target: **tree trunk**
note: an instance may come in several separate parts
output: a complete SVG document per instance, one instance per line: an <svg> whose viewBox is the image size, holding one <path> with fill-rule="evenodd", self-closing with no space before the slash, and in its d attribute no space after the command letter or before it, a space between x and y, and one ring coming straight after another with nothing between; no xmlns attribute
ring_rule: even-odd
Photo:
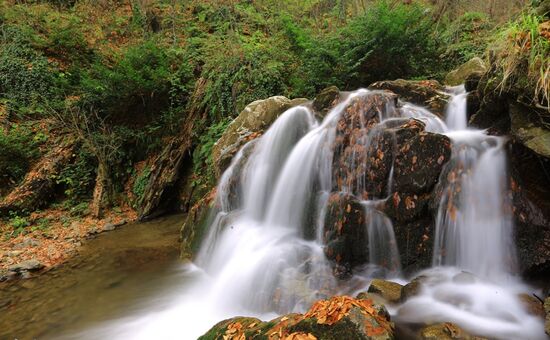
<svg viewBox="0 0 550 340"><path fill-rule="evenodd" d="M108 168L108 165L104 162L99 162L94 190L93 195L93 199L90 208L93 217L98 218L102 218L104 208L108 207L111 202L112 194L113 193L112 184Z"/></svg>

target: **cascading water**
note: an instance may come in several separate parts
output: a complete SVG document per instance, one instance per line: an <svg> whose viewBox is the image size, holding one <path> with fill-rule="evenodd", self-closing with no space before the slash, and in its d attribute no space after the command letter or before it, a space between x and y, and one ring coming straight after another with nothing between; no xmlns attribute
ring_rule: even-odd
<svg viewBox="0 0 550 340"><path fill-rule="evenodd" d="M388 100L366 120L362 114L358 118L349 113L349 107L362 98L370 98L374 92L362 90L351 93L319 123L307 107L299 106L284 112L262 137L245 145L236 156L220 180L214 210L211 214L209 231L195 262L183 269L188 281L186 287L170 296L170 302L151 307L146 312L82 334L77 338L164 339L197 338L218 321L238 315L246 315L269 319L283 313L304 311L316 300L338 294L349 294L366 289L372 276L397 277L400 273L399 254L391 220L376 207L392 193L395 157L390 159L389 176L373 184L365 174L374 166L365 149L377 149L377 134L401 118L413 118L424 123L426 131L447 134L454 142L453 155L444 172L441 204L438 214L433 270L426 272L425 288L420 295L409 300L397 310L397 321L417 323L443 321L455 322L476 334L502 338L540 338L542 328L539 321L524 312L516 296L524 288L512 277L514 260L511 220L507 208L504 139L487 136L484 131L466 130L466 95L463 88L454 88L446 123L425 109L409 104L399 107L382 92L374 93ZM341 195L353 197L364 211L364 232L367 236L368 265L354 270L352 279L341 280L334 278L332 265L325 253L326 215L335 187ZM383 166L384 155L378 155L376 166ZM339 148L333 146L342 140L351 142ZM350 131L340 129L346 120ZM509 288L501 288L505 280Z"/></svg>
<svg viewBox="0 0 550 340"><path fill-rule="evenodd" d="M518 298L519 294L527 290L515 276L515 247L512 236L513 228L510 203L506 191L507 185L505 141L503 137L488 136L484 131L467 128L466 94L463 87L451 88L452 97L447 113L447 135L453 140L453 156L443 172L441 182L442 196L436 220L436 235L433 259L434 269L425 271L422 293L408 300L398 311L397 320L408 322L454 322L472 333L500 339L545 339L541 324L537 317L528 314Z"/></svg>

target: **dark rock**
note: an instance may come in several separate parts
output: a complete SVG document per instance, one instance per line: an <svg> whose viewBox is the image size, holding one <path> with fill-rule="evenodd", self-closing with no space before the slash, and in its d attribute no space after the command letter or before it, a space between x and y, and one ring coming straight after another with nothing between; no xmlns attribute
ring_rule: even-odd
<svg viewBox="0 0 550 340"><path fill-rule="evenodd" d="M408 222L394 222L394 232L399 251L402 268L405 273L413 273L419 270L427 268L431 266L433 251L435 232L435 223L432 215L428 213L420 219Z"/></svg>
<svg viewBox="0 0 550 340"><path fill-rule="evenodd" d="M550 168L550 160L540 156L519 142L512 142L510 150L510 159L512 180L510 185L512 198L513 214L515 225L515 238L520 270L526 275L533 278L546 278L550 273L550 178L547 173Z"/></svg>
<svg viewBox="0 0 550 340"><path fill-rule="evenodd" d="M546 316L545 323L545 330L546 334L550 336L550 297L547 297L545 300L544 304L544 308Z"/></svg>
<svg viewBox="0 0 550 340"><path fill-rule="evenodd" d="M377 279L373 279L370 284L367 292L377 294L383 297L387 301L391 303L399 303L401 300L403 286L399 284L394 282Z"/></svg>
<svg viewBox="0 0 550 340"><path fill-rule="evenodd" d="M424 193L430 191L437 182L444 165L447 163L451 156L451 143L449 138L445 136L437 134L423 132L400 147L395 159L394 172L395 190L399 192Z"/></svg>
<svg viewBox="0 0 550 340"><path fill-rule="evenodd" d="M466 92L469 92L476 91L481 80L484 74L484 72L473 72L466 77L464 84Z"/></svg>
<svg viewBox="0 0 550 340"><path fill-rule="evenodd" d="M345 276L348 270L355 266L367 263L369 254L368 247L368 238L365 224L366 220L365 207L352 195L335 193L330 196L328 204L325 222L325 253L328 259L332 260L339 266L344 266L338 269L342 271L338 276Z"/></svg>
<svg viewBox="0 0 550 340"><path fill-rule="evenodd" d="M312 106L315 112L317 117L321 119L325 117L328 112L339 102L340 98L340 93L339 89L335 86L331 86L322 90L315 98L312 104Z"/></svg>
<svg viewBox="0 0 550 340"><path fill-rule="evenodd" d="M399 79L398 80L377 82L369 86L369 89L388 90L400 96L400 99L421 106L425 107L440 117L444 117L445 113L445 109L448 103L450 96L444 93L445 87L435 80L417 81L411 81Z"/></svg>

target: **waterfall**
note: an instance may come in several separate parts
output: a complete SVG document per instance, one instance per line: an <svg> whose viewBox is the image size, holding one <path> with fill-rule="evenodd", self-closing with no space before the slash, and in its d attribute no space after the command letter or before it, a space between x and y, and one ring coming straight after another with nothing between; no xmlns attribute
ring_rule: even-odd
<svg viewBox="0 0 550 340"><path fill-rule="evenodd" d="M372 183L365 174L373 165L367 150L378 150L377 139L382 131L391 132L391 125L412 119L421 121L427 132L446 134L453 142L452 158L445 167L438 185L441 198L436 220L436 230L432 269L424 272L424 289L395 310L396 321L414 323L455 322L473 333L504 339L524 338L541 339L540 322L525 312L516 296L526 288L514 278L515 258L512 237L513 226L506 192L507 186L505 138L489 136L483 131L467 128L466 95L463 86L449 89L451 97L445 121L423 108L407 103L399 107L389 93L360 90L350 93L319 122L307 105L289 109L259 138L248 143L240 150L220 179L214 208L210 214L208 231L194 265L188 265L183 271L187 281L185 288L170 295L170 303L93 331L91 338L173 339L198 337L220 320L240 315L254 316L267 320L288 312L304 312L316 300L339 294L351 294L367 288L372 277L396 278L401 275L400 256L391 220L377 208L392 194L395 157L388 157L388 177L380 179L383 183ZM326 233L330 231L326 221L333 197L345 197L354 203L362 217L356 226L368 241L359 248L367 249L368 263L353 269L347 280L336 279L333 262L327 258ZM367 110L363 104L373 98L384 104Z"/></svg>
<svg viewBox="0 0 550 340"><path fill-rule="evenodd" d="M403 322L454 322L472 333L498 339L545 339L540 319L526 312L517 295L528 289L515 277L516 259L511 208L507 193L507 170L505 146L505 138L486 135L485 131L467 128L466 94L462 86L450 89L451 99L446 116L447 128L445 132L453 142L452 158L443 171L439 182L441 198L436 220L436 233L432 268L421 273L423 283L421 293L404 303L398 310L397 319Z"/></svg>

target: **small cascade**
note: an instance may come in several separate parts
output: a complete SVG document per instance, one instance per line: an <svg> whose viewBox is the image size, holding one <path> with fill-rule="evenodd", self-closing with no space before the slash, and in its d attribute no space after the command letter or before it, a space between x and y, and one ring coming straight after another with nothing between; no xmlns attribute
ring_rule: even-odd
<svg viewBox="0 0 550 340"><path fill-rule="evenodd" d="M449 90L452 95L451 100L447 108L446 117L446 125L450 131L459 131L467 129L467 94L464 85L461 85L456 87L450 88Z"/></svg>
<svg viewBox="0 0 550 340"><path fill-rule="evenodd" d="M452 99L447 111L447 134L453 141L452 157L441 175L439 186L441 198L436 220L436 236L433 257L433 268L419 274L422 278L422 289L420 294L410 299L399 308L396 318L401 322L454 322L471 333L498 339L545 339L540 319L526 312L518 296L529 289L514 276L516 260L511 209L507 194L507 169L504 137L488 136L484 130L467 129L466 95L462 87L450 88Z"/></svg>

